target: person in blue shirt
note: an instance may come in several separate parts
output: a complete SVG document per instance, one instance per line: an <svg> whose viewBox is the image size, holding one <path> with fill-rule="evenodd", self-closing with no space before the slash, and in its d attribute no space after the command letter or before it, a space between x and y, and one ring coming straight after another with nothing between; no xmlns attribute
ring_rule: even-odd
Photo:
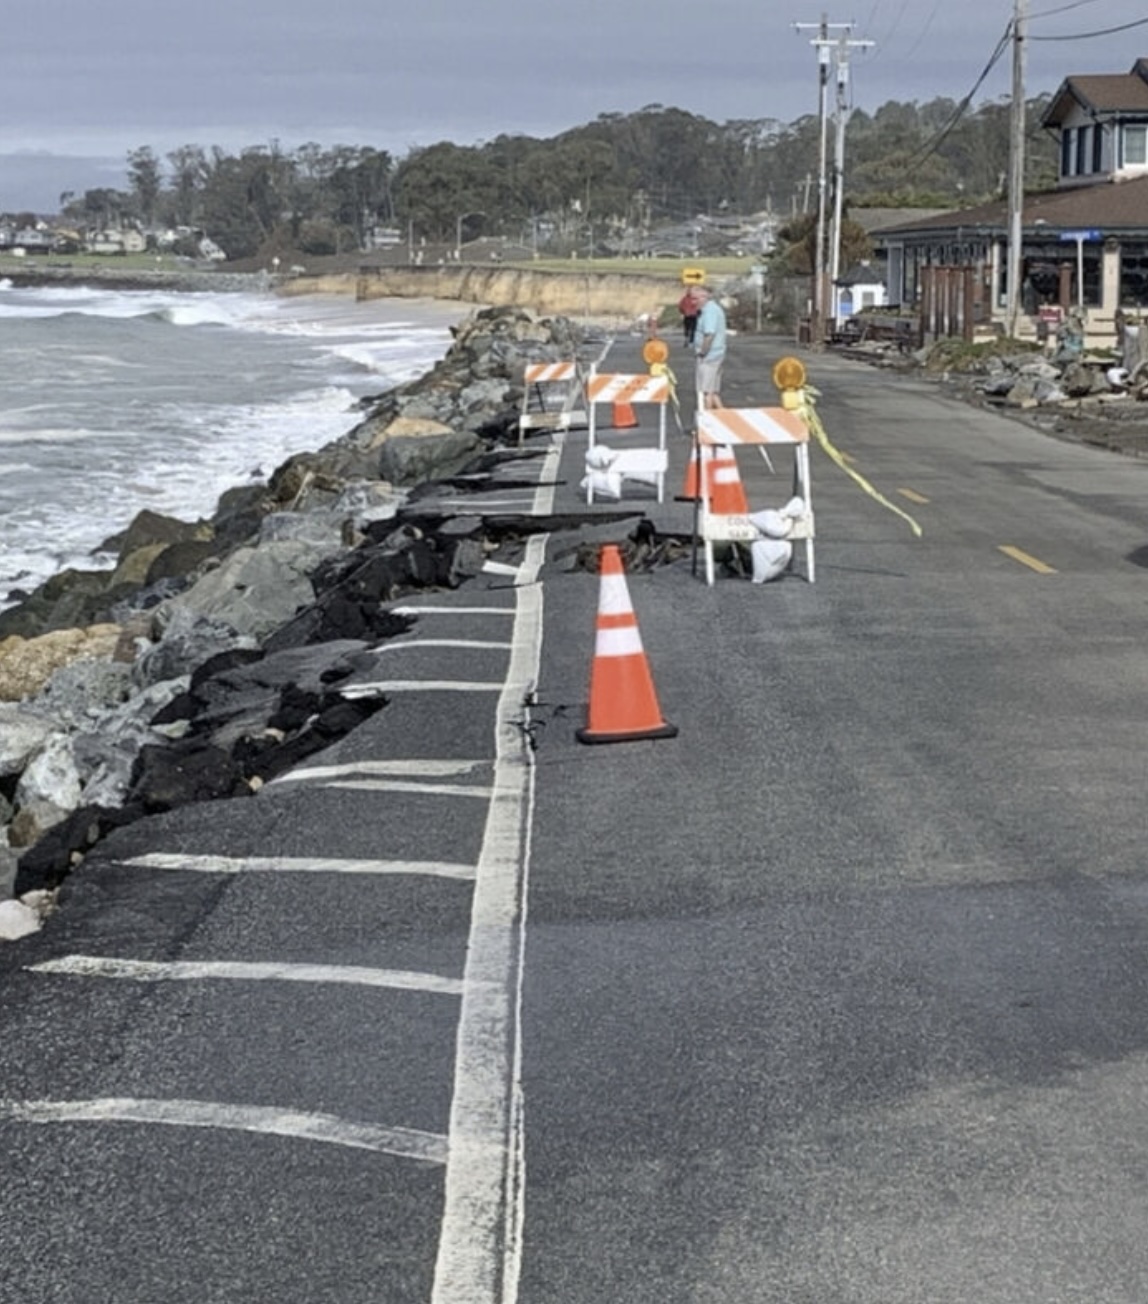
<svg viewBox="0 0 1148 1304"><path fill-rule="evenodd" d="M713 409L722 407L720 394L722 369L726 352L727 327L724 309L713 296L708 286L700 285L693 287L693 294L699 306L695 345L697 359L696 372L697 401L699 409Z"/></svg>

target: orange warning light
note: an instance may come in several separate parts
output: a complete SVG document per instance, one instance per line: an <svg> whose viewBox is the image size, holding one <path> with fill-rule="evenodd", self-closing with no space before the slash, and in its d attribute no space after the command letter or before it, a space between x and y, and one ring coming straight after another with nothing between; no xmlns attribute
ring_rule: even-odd
<svg viewBox="0 0 1148 1304"><path fill-rule="evenodd" d="M647 340L642 349L643 360L648 364L652 365L666 362L669 356L669 348L665 341L655 337Z"/></svg>
<svg viewBox="0 0 1148 1304"><path fill-rule="evenodd" d="M775 365L772 371L772 381L780 392L801 389L806 383L806 372L804 366L799 359L788 356L780 359Z"/></svg>

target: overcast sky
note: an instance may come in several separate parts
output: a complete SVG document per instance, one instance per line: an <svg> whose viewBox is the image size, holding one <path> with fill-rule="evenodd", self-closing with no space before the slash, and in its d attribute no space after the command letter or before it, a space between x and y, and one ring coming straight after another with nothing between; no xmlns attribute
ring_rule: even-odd
<svg viewBox="0 0 1148 1304"><path fill-rule="evenodd" d="M852 23L849 39L875 43L851 53L852 104L870 112L889 100L925 102L939 95L959 100L972 91L1010 24L1016 0L849 0L849 7L816 0L533 0L209 0L174 8L152 0L112 0L78 6L70 0L38 0L9 15L0 38L0 210L56 211L60 192L104 185L125 188L125 153L146 144L161 154L181 144L218 145L230 151L275 140L288 150L306 142L376 146L397 154L444 139L470 145L506 133L548 137L609 112L627 113L655 103L715 119L774 118L787 123L818 109L815 33L794 24ZM1025 93L1050 92L1072 73L1127 72L1140 54L1148 57L1148 8L1143 0L1030 0ZM1007 49L975 93L974 104L1009 95L1012 53Z"/></svg>

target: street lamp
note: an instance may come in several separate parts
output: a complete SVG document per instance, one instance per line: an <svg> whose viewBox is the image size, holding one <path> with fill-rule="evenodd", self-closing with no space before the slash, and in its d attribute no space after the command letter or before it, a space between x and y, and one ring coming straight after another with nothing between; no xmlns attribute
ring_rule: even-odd
<svg viewBox="0 0 1148 1304"><path fill-rule="evenodd" d="M463 231L463 225L466 220L472 217L478 216L485 217L486 213L482 210L472 210L458 215L456 225L456 239L455 260L460 262L461 256L462 241Z"/></svg>

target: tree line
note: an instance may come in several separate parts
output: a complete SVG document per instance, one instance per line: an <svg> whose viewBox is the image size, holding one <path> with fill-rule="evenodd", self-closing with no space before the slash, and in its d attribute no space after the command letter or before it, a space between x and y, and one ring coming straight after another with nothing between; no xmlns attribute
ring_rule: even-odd
<svg viewBox="0 0 1148 1304"><path fill-rule="evenodd" d="M61 196L61 212L76 223L184 227L203 230L234 260L294 251L315 255L362 250L374 226L398 227L405 239L453 244L457 236L500 235L560 252L585 245L586 237L690 223L698 214L771 212L796 224L817 205L821 126L815 113L786 124L770 118L718 122L656 103L629 114L611 113L547 139L508 134L469 147L445 142L413 149L400 159L373 147L304 145L288 151L275 142L231 152L188 144L161 157L147 145L128 152L126 191L102 189ZM964 207L1004 194L1008 169L1010 117L1007 100L987 101L975 109L938 97L924 104L889 101L873 113L853 111L845 133L845 205ZM1056 177L1056 143L1037 126L1048 96L1028 101L1027 188L1045 189Z"/></svg>

